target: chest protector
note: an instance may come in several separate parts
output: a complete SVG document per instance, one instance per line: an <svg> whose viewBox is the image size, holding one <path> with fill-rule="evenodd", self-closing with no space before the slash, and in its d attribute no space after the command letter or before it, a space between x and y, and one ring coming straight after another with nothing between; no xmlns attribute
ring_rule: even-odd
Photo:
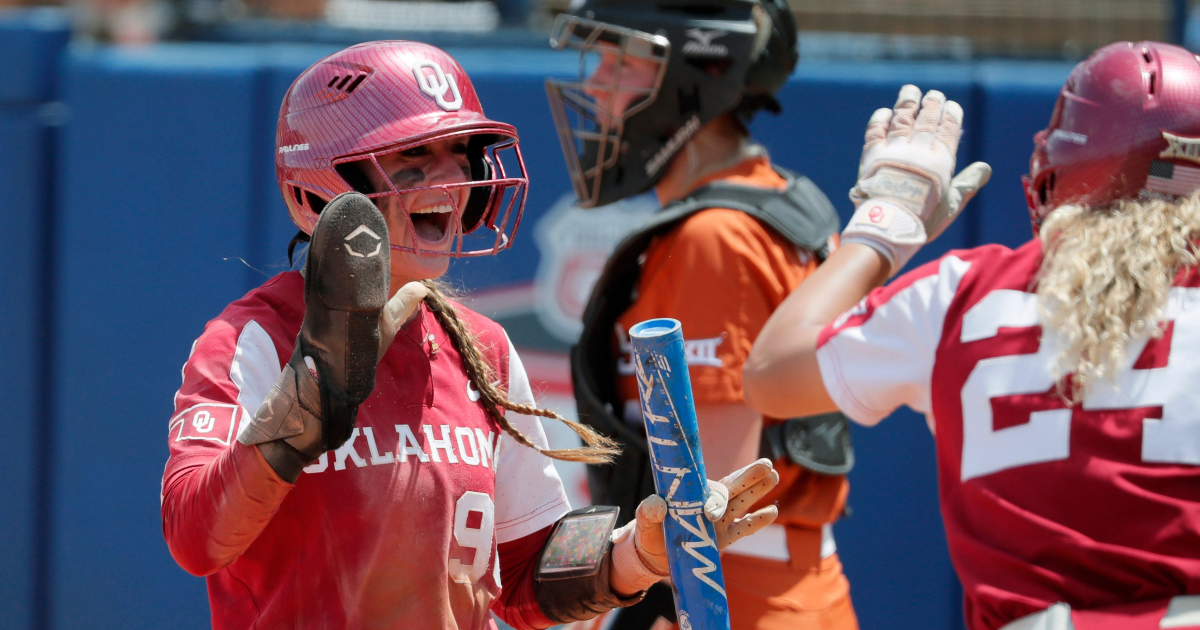
<svg viewBox="0 0 1200 630"><path fill-rule="evenodd" d="M665 234L686 218L705 209L724 208L743 212L763 223L797 247L814 253L822 262L830 254L829 242L840 226L835 210L825 195L807 178L774 166L775 171L788 182L783 190L767 189L716 182L696 191L686 198L668 204L617 245L595 285L583 317L583 332L570 354L574 393L580 421L621 442L622 453L611 466L587 466L592 503L619 506L622 524L632 517L640 500L654 492L648 447L644 431L617 416L623 405L617 394L617 359L614 347L614 330L619 317L633 304L641 271L642 257L656 236ZM783 457L821 474L845 474L854 461L845 419L840 413L792 420L763 429L763 455L777 460ZM832 440L810 438L832 436Z"/></svg>

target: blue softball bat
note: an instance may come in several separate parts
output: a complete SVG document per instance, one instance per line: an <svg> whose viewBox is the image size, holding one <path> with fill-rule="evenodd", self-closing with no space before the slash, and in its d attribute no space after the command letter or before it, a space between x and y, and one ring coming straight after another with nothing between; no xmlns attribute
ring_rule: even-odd
<svg viewBox="0 0 1200 630"><path fill-rule="evenodd" d="M664 523L664 530L678 622L681 630L730 630L727 598L716 541L715 526L704 516L703 507L708 495L707 479L700 444L692 390L685 355L684 341L679 320L665 319L644 320L629 331L642 411L648 439L657 493L667 501L669 513Z"/></svg>

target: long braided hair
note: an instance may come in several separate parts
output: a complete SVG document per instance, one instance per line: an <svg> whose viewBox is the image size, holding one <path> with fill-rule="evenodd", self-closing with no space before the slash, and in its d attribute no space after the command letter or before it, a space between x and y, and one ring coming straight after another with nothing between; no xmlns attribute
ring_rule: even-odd
<svg viewBox="0 0 1200 630"><path fill-rule="evenodd" d="M519 443L554 459L595 464L610 463L620 451L616 443L586 426L570 420L551 410L513 402L493 384L494 371L478 348L477 338L459 317L453 304L448 300L436 281L428 280L423 282L428 291L424 302L444 329L461 357L463 366L469 378L480 395L480 399L488 413L506 433ZM517 413L558 420L573 430L586 443L584 447L561 449L544 449L536 444L509 422L502 412L501 408Z"/></svg>

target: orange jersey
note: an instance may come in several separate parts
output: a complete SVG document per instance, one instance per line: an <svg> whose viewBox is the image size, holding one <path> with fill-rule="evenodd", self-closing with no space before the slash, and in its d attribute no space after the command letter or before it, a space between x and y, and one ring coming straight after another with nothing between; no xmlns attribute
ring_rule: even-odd
<svg viewBox="0 0 1200 630"><path fill-rule="evenodd" d="M651 243L647 250L633 305L618 320L618 347L623 357L618 362L618 392L625 404L625 419L640 423L638 392L628 354L630 350L625 333L633 324L656 317L670 317L681 321L685 335L690 375L696 405L743 402L742 371L755 339L773 311L819 263L811 252L801 251L781 235L742 211L714 208L694 214ZM777 463L782 483L762 503L780 502L780 522L813 529L834 521L843 508L847 492L846 478L817 475L790 463ZM782 189L787 185L764 156L748 159L729 169L713 174L697 183L696 188L716 180L730 183Z"/></svg>
<svg viewBox="0 0 1200 630"><path fill-rule="evenodd" d="M681 320L696 406L743 404L743 367L756 337L773 311L819 264L814 253L800 250L784 237L746 213L730 209L712 208L696 212L653 241L645 253L634 304L618 319L615 346L619 354L617 392L624 402L625 421L642 424L626 331L636 323L658 316ZM776 462L781 483L755 507L778 504L780 531L756 534L773 537L776 545L787 550L775 560L731 551L723 555L733 630L773 630L777 628L857 630L857 623L850 601L847 582L822 526L834 522L844 507L849 486L844 476L819 475L789 462ZM784 190L787 182L772 169L766 156L751 158L696 183L695 189L714 181ZM752 426L708 425L701 430L711 444L738 441L756 454L761 430L756 422ZM767 418L768 425L779 421Z"/></svg>

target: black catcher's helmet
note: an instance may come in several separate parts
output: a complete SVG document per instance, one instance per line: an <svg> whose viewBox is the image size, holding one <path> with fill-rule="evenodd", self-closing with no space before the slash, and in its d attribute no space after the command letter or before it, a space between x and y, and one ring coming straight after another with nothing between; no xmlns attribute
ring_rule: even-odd
<svg viewBox="0 0 1200 630"><path fill-rule="evenodd" d="M547 80L547 91L575 190L583 208L604 205L650 189L659 180L671 159L704 124L722 114L734 111L744 123L763 107L777 114L781 108L774 95L789 77L798 59L796 22L785 0L587 0L557 20L550 44L557 49L573 48L581 52L580 75L577 81ZM620 83L621 69L632 63L657 64L657 77L649 86L630 87ZM598 82L592 75L605 55L615 58L615 69ZM610 115L619 99L632 101L624 110Z"/></svg>

